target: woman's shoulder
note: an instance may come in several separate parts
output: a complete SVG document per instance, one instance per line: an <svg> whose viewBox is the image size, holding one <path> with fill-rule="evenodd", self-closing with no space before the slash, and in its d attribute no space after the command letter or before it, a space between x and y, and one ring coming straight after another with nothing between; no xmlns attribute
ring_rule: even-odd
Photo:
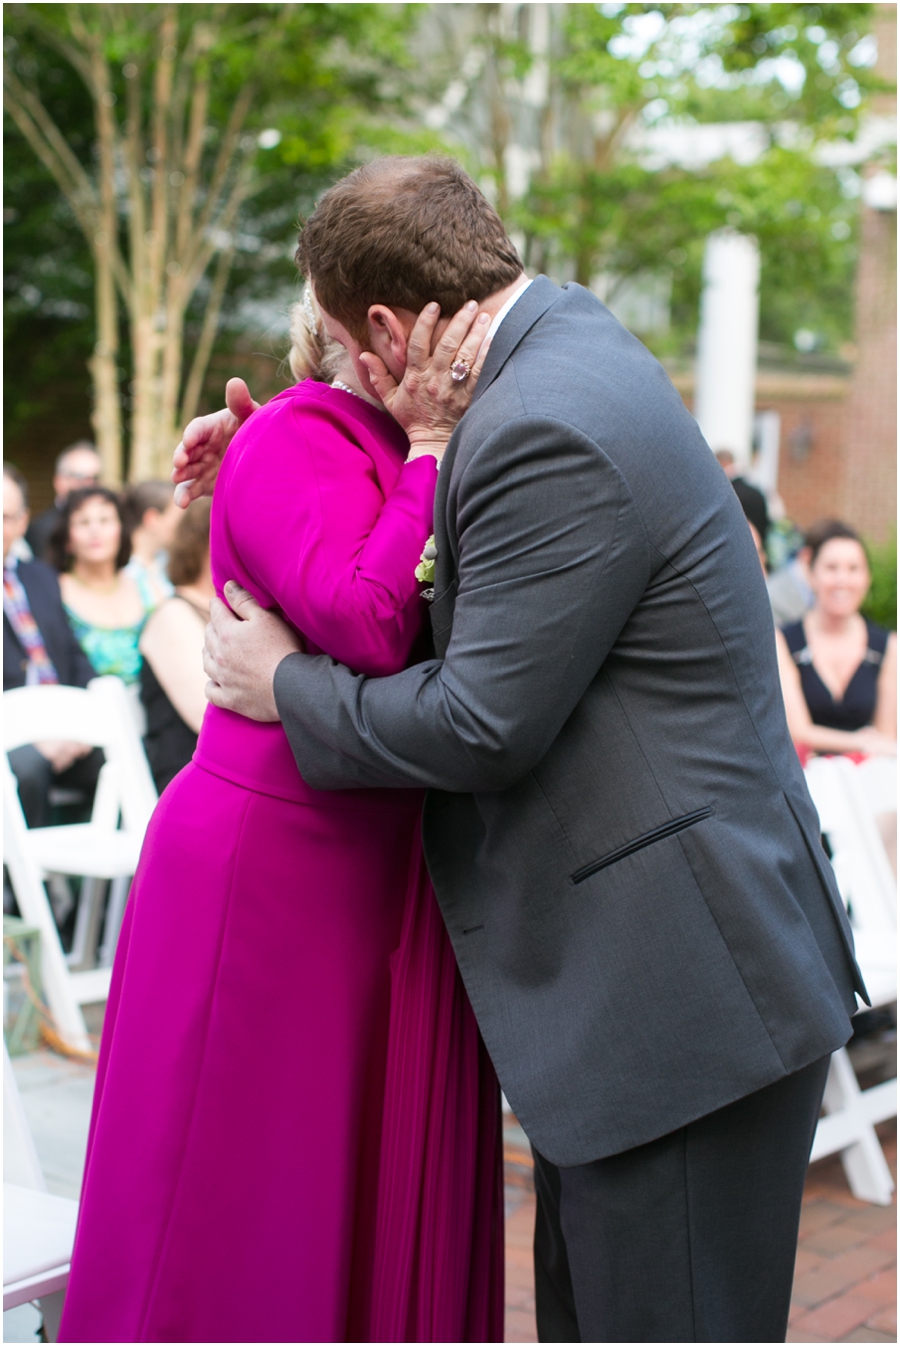
<svg viewBox="0 0 900 1346"><path fill-rule="evenodd" d="M865 618L866 625L868 650L883 656L887 648L888 642L893 633L887 629Z"/></svg>
<svg viewBox="0 0 900 1346"><path fill-rule="evenodd" d="M363 451L381 448L405 455L408 445L402 429L385 410L374 406L354 394L311 379L307 379L279 393L252 415L236 434L229 453L237 449L235 456L250 466L260 457L270 464L272 457L295 452L299 439L314 445L317 455L348 443Z"/></svg>
<svg viewBox="0 0 900 1346"><path fill-rule="evenodd" d="M159 647L162 643L169 644L192 638L196 641L198 627L202 629L204 622L198 611L189 603L175 593L164 600L149 616L141 634L140 647L143 652Z"/></svg>

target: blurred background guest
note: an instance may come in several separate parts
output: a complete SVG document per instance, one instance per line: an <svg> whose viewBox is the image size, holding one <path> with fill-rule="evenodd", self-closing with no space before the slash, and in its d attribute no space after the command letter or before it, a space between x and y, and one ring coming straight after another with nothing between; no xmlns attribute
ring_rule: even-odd
<svg viewBox="0 0 900 1346"><path fill-rule="evenodd" d="M764 555L770 524L768 507L764 493L746 480L741 474L734 453L728 449L720 449L714 455L731 482L745 515L758 536Z"/></svg>
<svg viewBox="0 0 900 1346"><path fill-rule="evenodd" d="M210 499L196 500L181 517L169 550L169 577L174 585L174 594L149 617L139 643L142 654L141 685L147 724L145 747L159 793L192 758L206 705L204 690L207 682L202 660L205 627L209 617L209 602L214 593L209 558Z"/></svg>
<svg viewBox="0 0 900 1346"><path fill-rule="evenodd" d="M123 506L116 493L99 485L70 493L63 508L59 524L51 539L49 556L60 575L60 585L65 612L78 641L98 674L119 676L132 693L136 722L143 733L144 721L139 699L140 654L139 641L148 613L156 605L156 597L144 584L124 571L130 556L130 538Z"/></svg>
<svg viewBox="0 0 900 1346"><path fill-rule="evenodd" d="M96 673L72 632L63 609L58 578L53 568L37 559L26 563L14 557L13 548L28 526L27 489L24 477L13 465L3 464L4 645L3 650L3 691L18 687L59 684L84 687ZM28 827L46 826L50 820L50 793L52 787L83 793L89 804L103 760L102 751L74 741L50 741L21 746L9 753Z"/></svg>
<svg viewBox="0 0 900 1346"><path fill-rule="evenodd" d="M768 577L768 559L762 537L754 523L745 515L764 576Z"/></svg>
<svg viewBox="0 0 900 1346"><path fill-rule="evenodd" d="M172 594L173 588L167 574L168 551L182 512L174 503L174 488L170 481L154 480L140 483L130 488L126 496L126 506L130 521L132 552L126 570L134 579L145 582L147 589L155 594L157 603Z"/></svg>
<svg viewBox="0 0 900 1346"><path fill-rule="evenodd" d="M768 578L768 592L776 625L782 627L799 621L814 603L814 595L809 582L808 566L810 546L805 544L798 552Z"/></svg>
<svg viewBox="0 0 900 1346"><path fill-rule="evenodd" d="M816 525L807 536L808 574L814 602L805 616L777 633L779 667L789 728L794 742L802 749L828 753L857 752L867 754L896 755L897 727L896 690L896 636L862 617L859 610L869 590L871 577L866 553L856 531L838 520L828 520Z"/></svg>
<svg viewBox="0 0 900 1346"><path fill-rule="evenodd" d="M87 441L80 441L66 448L56 459L53 486L55 501L53 505L36 516L29 525L25 537L34 556L39 559L46 559L51 537L59 523L64 505L70 492L98 484L101 470L101 460L93 444Z"/></svg>

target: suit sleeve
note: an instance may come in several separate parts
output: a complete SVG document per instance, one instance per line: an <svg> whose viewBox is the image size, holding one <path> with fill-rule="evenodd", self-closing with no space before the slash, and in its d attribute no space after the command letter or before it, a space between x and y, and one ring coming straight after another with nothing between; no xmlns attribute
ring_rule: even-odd
<svg viewBox="0 0 900 1346"><path fill-rule="evenodd" d="M22 577L36 623L61 683L84 688L97 674L78 641L69 623L62 601L58 576L54 570L43 562L36 561L23 568Z"/></svg>
<svg viewBox="0 0 900 1346"><path fill-rule="evenodd" d="M424 785L453 792L502 790L519 779L543 757L598 670L646 585L650 571L649 549L636 507L621 475L595 443L566 424L528 416L509 422L480 446L461 475L456 505L459 546L458 585L450 643L443 661L432 660L387 678L361 678L329 658L291 655L280 664L275 677L275 697L298 767L306 780L316 788Z"/></svg>

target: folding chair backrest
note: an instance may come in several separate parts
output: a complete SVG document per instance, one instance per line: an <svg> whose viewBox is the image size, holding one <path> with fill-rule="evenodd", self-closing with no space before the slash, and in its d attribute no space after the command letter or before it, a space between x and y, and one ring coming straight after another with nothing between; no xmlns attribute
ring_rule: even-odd
<svg viewBox="0 0 900 1346"><path fill-rule="evenodd" d="M896 758L886 757L872 757L854 767L853 775L869 810L873 815L897 813L897 765Z"/></svg>
<svg viewBox="0 0 900 1346"><path fill-rule="evenodd" d="M806 767L806 779L820 818L820 825L830 844L835 875L842 897L848 908L860 965L875 1003L885 1003L896 996L896 886L881 836L854 774L859 768L844 758L816 758Z"/></svg>
<svg viewBox="0 0 900 1346"><path fill-rule="evenodd" d="M104 713L104 700L86 689L57 685L14 688L3 695L3 748L8 752L15 748L44 740L67 740L87 743L94 747L106 748L111 745L117 728Z"/></svg>
<svg viewBox="0 0 900 1346"><path fill-rule="evenodd" d="M142 743L138 735L124 686L117 677L102 677L92 681L87 689L58 686L44 686L14 689L3 694L3 746L7 752L24 744L57 739L77 741L104 749L107 763L97 804L108 814L114 785L126 830L142 833L155 806L157 795Z"/></svg>

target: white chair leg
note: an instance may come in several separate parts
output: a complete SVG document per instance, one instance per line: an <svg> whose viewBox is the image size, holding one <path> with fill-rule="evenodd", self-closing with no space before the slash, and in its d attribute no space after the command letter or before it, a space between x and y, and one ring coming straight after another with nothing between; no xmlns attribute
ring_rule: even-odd
<svg viewBox="0 0 900 1346"><path fill-rule="evenodd" d="M27 846L25 823L11 771L4 760L3 766L4 820L4 858L22 917L31 925L39 928L41 940L41 964L44 990L58 1032L75 1050L92 1051L85 1021L72 983L57 929L38 867Z"/></svg>
<svg viewBox="0 0 900 1346"><path fill-rule="evenodd" d="M885 1206L891 1205L894 1183L877 1135L872 1127L868 1127L858 1142L844 1150L841 1157L845 1172L852 1192L858 1199Z"/></svg>
<svg viewBox="0 0 900 1346"><path fill-rule="evenodd" d="M38 1300L43 1318L43 1337L48 1342L57 1342L65 1295L65 1289L43 1296Z"/></svg>
<svg viewBox="0 0 900 1346"><path fill-rule="evenodd" d="M112 966L121 925L130 888L131 878L127 876L119 876L111 882L103 939L98 958L98 966L104 968Z"/></svg>
<svg viewBox="0 0 900 1346"><path fill-rule="evenodd" d="M99 926L107 881L93 877L87 877L82 880L81 891L79 898L71 951L66 957L70 970L82 970L94 966Z"/></svg>
<svg viewBox="0 0 900 1346"><path fill-rule="evenodd" d="M848 1052L843 1048L832 1056L823 1104L826 1115L819 1123L811 1157L813 1161L840 1150L847 1179L853 1193L858 1199L881 1205L889 1205L894 1188L893 1180L874 1127L876 1122L896 1114L896 1079L861 1092Z"/></svg>

